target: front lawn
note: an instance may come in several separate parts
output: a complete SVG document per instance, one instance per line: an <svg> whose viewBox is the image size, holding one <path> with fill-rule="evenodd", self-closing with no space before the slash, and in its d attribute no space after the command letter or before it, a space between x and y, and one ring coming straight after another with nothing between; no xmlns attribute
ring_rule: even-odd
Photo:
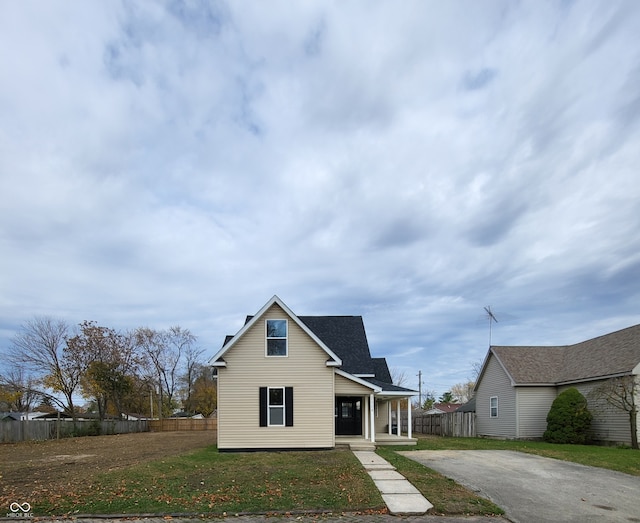
<svg viewBox="0 0 640 523"><path fill-rule="evenodd" d="M219 453L213 446L182 455L133 466L129 468L97 474L91 483L69 492L52 492L34 502L32 510L35 515L90 514L190 513L197 514L231 514L243 512L332 511L386 511L384 503L373 482L354 455L347 450L292 452Z"/></svg>

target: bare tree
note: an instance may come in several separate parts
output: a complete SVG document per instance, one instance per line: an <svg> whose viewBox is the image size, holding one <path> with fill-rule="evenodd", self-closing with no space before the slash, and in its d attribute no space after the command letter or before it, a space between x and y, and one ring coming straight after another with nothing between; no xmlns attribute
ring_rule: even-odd
<svg viewBox="0 0 640 523"><path fill-rule="evenodd" d="M39 379L40 388L39 393L49 398L74 417L76 416L73 396L78 387L83 370L77 363L66 357L64 353L68 332L68 325L63 321L54 319L50 317L36 317L24 324L12 340L7 356L8 360L17 367L31 373ZM60 401L56 395L47 393L46 389L62 394L64 401Z"/></svg>
<svg viewBox="0 0 640 523"><path fill-rule="evenodd" d="M603 400L608 404L613 407L628 414L631 434L631 445L633 449L639 449L637 433L638 429L637 422L638 405L637 400L640 387L638 377L634 375L629 375L620 377L609 379L591 392L589 396L593 399L598 400Z"/></svg>
<svg viewBox="0 0 640 523"><path fill-rule="evenodd" d="M473 362L471 366L472 379L469 381L477 382L478 379L482 370L483 362L483 360L480 360Z"/></svg>
<svg viewBox="0 0 640 523"><path fill-rule="evenodd" d="M453 398L457 403L461 403L463 404L469 401L473 396L475 383L472 381L468 381L466 382L458 383L452 386L450 389L451 394Z"/></svg>
<svg viewBox="0 0 640 523"><path fill-rule="evenodd" d="M147 366L157 384L160 403L162 410L169 411L172 407L179 380L179 364L184 353L197 339L189 330L175 326L166 331L157 331L147 328L141 328L137 330L135 335L137 345L142 349L147 361Z"/></svg>
<svg viewBox="0 0 640 523"><path fill-rule="evenodd" d="M189 345L184 349L184 373L183 378L185 390L184 399L184 405L191 405L191 397L194 390L194 384L196 380L202 373L201 366L202 368L201 357L204 352L201 348Z"/></svg>
<svg viewBox="0 0 640 523"><path fill-rule="evenodd" d="M14 367L6 372L4 375L0 375L0 402L6 406L6 410L20 412L27 412L31 411L36 402L41 399L41 395L37 390L37 380L27 374L26 370L21 367Z"/></svg>
<svg viewBox="0 0 640 523"><path fill-rule="evenodd" d="M399 386L403 386L406 382L408 378L406 370L401 370L397 368L391 368L390 372L392 379L392 384Z"/></svg>
<svg viewBox="0 0 640 523"><path fill-rule="evenodd" d="M194 367L193 372L195 377L193 385L193 389L189 398L185 402L185 409L191 413L199 413L206 417L211 416L216 409L217 405L217 388L211 367L199 364Z"/></svg>

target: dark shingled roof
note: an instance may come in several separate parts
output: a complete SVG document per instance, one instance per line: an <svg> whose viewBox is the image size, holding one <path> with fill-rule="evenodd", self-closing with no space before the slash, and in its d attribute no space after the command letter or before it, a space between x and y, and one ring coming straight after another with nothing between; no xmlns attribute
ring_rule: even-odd
<svg viewBox="0 0 640 523"><path fill-rule="evenodd" d="M363 379L390 392L416 392L409 389L398 386L392 384L392 379L385 358L372 358L370 353L362 316L297 316L324 344L342 360L341 369L350 374L357 375L368 375L375 376L374 378L364 377ZM234 337L226 336L223 347ZM249 322L254 316L246 316L245 324Z"/></svg>
<svg viewBox="0 0 640 523"><path fill-rule="evenodd" d="M351 374L374 374L374 367L369 348L362 316L297 316L301 321L330 349L342 360L342 370Z"/></svg>
<svg viewBox="0 0 640 523"><path fill-rule="evenodd" d="M608 376L628 374L640 363L640 325L637 325L573 345L561 346L492 346L491 350L508 372L516 384L561 384Z"/></svg>
<svg viewBox="0 0 640 523"><path fill-rule="evenodd" d="M371 358L362 316L297 316L301 321L326 345L342 360L342 370L355 375L374 375L374 378L361 378L379 387L385 392L416 392L409 389L394 385L385 358Z"/></svg>
<svg viewBox="0 0 640 523"><path fill-rule="evenodd" d="M456 412L475 412L476 410L476 399L474 395L468 402L457 408Z"/></svg>
<svg viewBox="0 0 640 523"><path fill-rule="evenodd" d="M381 381L387 383L394 383L392 378L385 358L372 358L372 361L374 368L375 377Z"/></svg>

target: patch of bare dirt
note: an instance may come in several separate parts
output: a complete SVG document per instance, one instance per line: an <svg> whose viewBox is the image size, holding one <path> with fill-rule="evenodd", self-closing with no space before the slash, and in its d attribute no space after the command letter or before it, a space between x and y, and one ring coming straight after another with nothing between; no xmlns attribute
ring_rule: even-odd
<svg viewBox="0 0 640 523"><path fill-rule="evenodd" d="M18 499L32 499L40 493L58 489L63 486L72 491L74 485L81 485L89 481L95 474L169 456L175 455L216 444L216 431L194 431L192 432L151 432L75 438L34 442L28 442L0 445L0 516L3 508Z"/></svg>

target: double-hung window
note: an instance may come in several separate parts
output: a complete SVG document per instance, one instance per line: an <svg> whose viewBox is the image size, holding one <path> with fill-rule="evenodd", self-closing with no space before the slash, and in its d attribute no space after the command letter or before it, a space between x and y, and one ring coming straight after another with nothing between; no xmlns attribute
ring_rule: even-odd
<svg viewBox="0 0 640 523"><path fill-rule="evenodd" d="M276 388L268 388L268 426L284 426L284 413L285 409L284 400L284 388L280 387Z"/></svg>
<svg viewBox="0 0 640 523"><path fill-rule="evenodd" d="M259 418L259 427L276 427L280 426L289 427L293 426L293 412L294 408L293 401L293 388L288 386L282 387L268 387L264 386L259 388L259 407L260 411Z"/></svg>
<svg viewBox="0 0 640 523"><path fill-rule="evenodd" d="M494 397L490 397L490 417L493 418L497 418L498 416L498 397L496 396L492 396Z"/></svg>
<svg viewBox="0 0 640 523"><path fill-rule="evenodd" d="M287 342L287 333L288 329L287 320L283 319L266 320L266 356L287 356L288 351Z"/></svg>

